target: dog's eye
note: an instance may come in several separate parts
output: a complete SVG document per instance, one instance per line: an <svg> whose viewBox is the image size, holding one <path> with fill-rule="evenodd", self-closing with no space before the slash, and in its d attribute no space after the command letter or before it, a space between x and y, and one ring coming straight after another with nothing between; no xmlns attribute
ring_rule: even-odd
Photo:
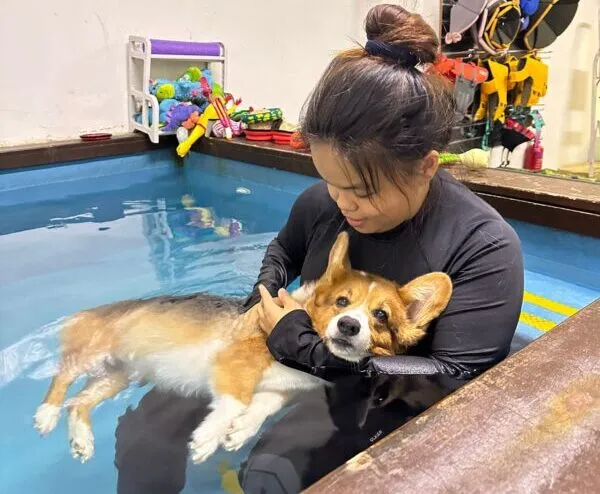
<svg viewBox="0 0 600 494"><path fill-rule="evenodd" d="M383 324L387 322L388 318L388 315L384 310L378 309L374 311L373 310L373 315L378 322Z"/></svg>
<svg viewBox="0 0 600 494"><path fill-rule="evenodd" d="M336 300L336 305L339 307L347 307L350 303L349 299L346 297L338 297Z"/></svg>

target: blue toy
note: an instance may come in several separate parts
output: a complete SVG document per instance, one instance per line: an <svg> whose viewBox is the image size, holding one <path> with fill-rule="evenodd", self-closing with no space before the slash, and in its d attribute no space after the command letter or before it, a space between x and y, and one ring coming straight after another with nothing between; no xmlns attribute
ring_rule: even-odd
<svg viewBox="0 0 600 494"><path fill-rule="evenodd" d="M161 102L166 99L174 99L180 102L188 102L197 97L202 96L203 92L203 89L200 82L186 81L173 81L162 79L157 79L150 84L150 93L156 96L159 102Z"/></svg>
<svg viewBox="0 0 600 494"><path fill-rule="evenodd" d="M168 114L172 108L179 104L179 101L172 99L166 99L161 101L159 105L159 125L165 125L168 121ZM142 124L142 117L141 113L135 114L135 119L138 123ZM152 126L152 112L148 110L148 124Z"/></svg>
<svg viewBox="0 0 600 494"><path fill-rule="evenodd" d="M150 81L150 93L157 97L158 101L161 102L167 99L175 99L181 102L189 102L204 97L203 89L201 81L195 81L182 77L175 81L167 79L161 78ZM208 82L209 87L214 87L214 81L210 69L204 69L201 73L203 78Z"/></svg>

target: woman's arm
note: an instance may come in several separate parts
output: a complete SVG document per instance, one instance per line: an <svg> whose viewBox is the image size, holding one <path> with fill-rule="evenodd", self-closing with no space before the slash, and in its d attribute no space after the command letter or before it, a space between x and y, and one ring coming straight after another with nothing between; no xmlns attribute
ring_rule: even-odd
<svg viewBox="0 0 600 494"><path fill-rule="evenodd" d="M341 375L347 375L355 372L357 366L336 357L330 352L318 334L314 331L311 320L307 312L302 309L294 309L284 314L275 325L267 340L267 345L274 358L279 362L287 366L315 375L324 379L332 380Z"/></svg>
<svg viewBox="0 0 600 494"><path fill-rule="evenodd" d="M454 267L457 271L453 279L453 295L448 307L441 317L430 326L428 345L430 349L426 357L410 356L384 357L373 357L361 363L359 370L365 374L414 375L445 375L460 379L469 379L493 366L507 356L518 321L523 297L523 264L520 243L515 233L506 225L502 224L494 238L484 242L475 236L462 250L464 254ZM276 324L267 341L270 351L277 360L284 364L316 375L325 379L342 372L356 371L357 367L334 357L315 331L306 312L298 310L289 313Z"/></svg>

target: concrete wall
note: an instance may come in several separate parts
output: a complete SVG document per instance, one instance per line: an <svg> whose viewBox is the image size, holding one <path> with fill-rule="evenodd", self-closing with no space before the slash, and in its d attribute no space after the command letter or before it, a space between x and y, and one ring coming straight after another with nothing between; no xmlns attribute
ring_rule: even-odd
<svg viewBox="0 0 600 494"><path fill-rule="evenodd" d="M190 40L222 40L227 46L229 58L228 88L253 106L281 106L289 120L295 120L306 97L329 60L337 50L352 46L353 40L364 41L362 22L368 9L379 2L371 0L264 0L251 2L192 0L180 0L171 6L154 0L82 0L77 2L66 0L23 2L0 0L0 56L2 61L0 83L0 146L73 138L84 132L101 131L126 133L126 41L129 34L139 34L160 38ZM591 60L597 47L596 5L594 0L581 0L577 20L553 47L550 88L545 114L548 125L545 133L546 163L554 167L560 162L584 161L587 144ZM424 14L433 24L437 24L439 7L437 2L429 0L406 0L399 3Z"/></svg>

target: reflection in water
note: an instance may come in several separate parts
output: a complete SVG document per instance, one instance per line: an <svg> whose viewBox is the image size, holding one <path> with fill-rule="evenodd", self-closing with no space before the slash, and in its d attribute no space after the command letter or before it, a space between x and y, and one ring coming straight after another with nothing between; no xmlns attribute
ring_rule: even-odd
<svg viewBox="0 0 600 494"><path fill-rule="evenodd" d="M237 175L229 173L237 167L221 169L217 175L190 165L183 173L166 164L151 168L111 176L48 182L36 178L41 171L28 171L32 184L2 196L0 212L0 335L0 453L2 492L52 492L102 494L115 491L115 430L128 405L134 407L149 389L132 387L94 412L97 454L89 464L81 466L70 457L64 419L50 436L41 439L33 429L32 418L56 370L60 327L68 315L83 309L121 300L164 294L182 294L201 291L240 297L247 295L255 280L266 247L281 227L298 190L304 188L303 179L289 191L278 178L272 186L245 178L251 170L241 166ZM220 455L191 473L193 492L235 492L234 473L248 453L247 448L236 454ZM82 173L75 167L61 167L60 173ZM71 394L78 392L84 382L78 381ZM84 164L81 169L89 170L95 164ZM255 193L271 199L268 204Z"/></svg>
<svg viewBox="0 0 600 494"><path fill-rule="evenodd" d="M220 294L239 297L245 296L254 282L265 249L276 233L253 233L245 232L241 221L234 218L221 218L213 207L186 207L167 209L165 200L159 200L151 213L147 213L142 216L143 233L149 245L149 257L161 286L157 293L192 293L198 291L214 291Z"/></svg>

